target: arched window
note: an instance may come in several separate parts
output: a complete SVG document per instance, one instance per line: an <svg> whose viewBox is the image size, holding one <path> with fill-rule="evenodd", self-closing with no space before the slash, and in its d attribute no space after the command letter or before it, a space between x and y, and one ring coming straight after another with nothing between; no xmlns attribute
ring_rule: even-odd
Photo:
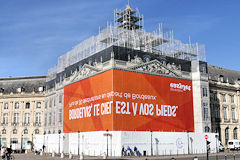
<svg viewBox="0 0 240 160"><path fill-rule="evenodd" d="M229 128L226 128L225 131L225 144L227 145L229 138Z"/></svg>
<svg viewBox="0 0 240 160"><path fill-rule="evenodd" d="M205 126L205 131L206 133L210 132L210 128L207 126Z"/></svg>
<svg viewBox="0 0 240 160"><path fill-rule="evenodd" d="M39 134L39 129L36 129L35 132L35 134Z"/></svg>
<svg viewBox="0 0 240 160"><path fill-rule="evenodd" d="M13 131L13 134L17 134L17 130L15 128Z"/></svg>
<svg viewBox="0 0 240 160"><path fill-rule="evenodd" d="M2 134L6 134L6 129L3 129L2 132Z"/></svg>
<svg viewBox="0 0 240 160"><path fill-rule="evenodd" d="M28 130L26 129L24 129L24 134L28 134Z"/></svg>
<svg viewBox="0 0 240 160"><path fill-rule="evenodd" d="M238 139L237 132L237 128L234 128L233 133L233 135L234 139Z"/></svg>

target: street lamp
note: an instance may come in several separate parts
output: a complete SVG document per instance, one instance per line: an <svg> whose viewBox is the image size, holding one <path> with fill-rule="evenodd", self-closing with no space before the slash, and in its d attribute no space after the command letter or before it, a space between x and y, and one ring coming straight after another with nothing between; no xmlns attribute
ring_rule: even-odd
<svg viewBox="0 0 240 160"><path fill-rule="evenodd" d="M59 138L59 154L60 152L60 138L61 130L58 130Z"/></svg>
<svg viewBox="0 0 240 160"><path fill-rule="evenodd" d="M43 147L43 151L44 153L45 145L45 138L46 132L45 130L43 135L44 135L43 139L44 137Z"/></svg>
<svg viewBox="0 0 240 160"><path fill-rule="evenodd" d="M151 136L151 156L153 156L153 152L152 139L152 130L150 130Z"/></svg>
<svg viewBox="0 0 240 160"><path fill-rule="evenodd" d="M107 132L106 137L107 135L107 158L108 156L108 129L105 131Z"/></svg>
<svg viewBox="0 0 240 160"><path fill-rule="evenodd" d="M23 142L22 144L23 138L23 134L21 134L21 154L22 152L23 146L22 148Z"/></svg>
<svg viewBox="0 0 240 160"><path fill-rule="evenodd" d="M79 148L79 143L80 137L79 139L80 134L79 136L80 132L79 130L78 133L78 156L80 152L79 153L80 146Z"/></svg>
<svg viewBox="0 0 240 160"><path fill-rule="evenodd" d="M216 160L218 160L218 144L217 146L218 135L217 134L215 135L216 141Z"/></svg>
<svg viewBox="0 0 240 160"><path fill-rule="evenodd" d="M188 147L188 155L190 153L189 142L189 132L187 130L187 135Z"/></svg>
<svg viewBox="0 0 240 160"><path fill-rule="evenodd" d="M31 150L33 150L33 132L32 135L32 139Z"/></svg>

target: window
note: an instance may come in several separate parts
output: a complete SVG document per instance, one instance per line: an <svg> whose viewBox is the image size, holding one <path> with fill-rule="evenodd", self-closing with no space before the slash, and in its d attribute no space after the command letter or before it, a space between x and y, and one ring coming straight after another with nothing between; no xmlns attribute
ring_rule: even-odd
<svg viewBox="0 0 240 160"><path fill-rule="evenodd" d="M19 122L19 113L14 113L13 123L16 124Z"/></svg>
<svg viewBox="0 0 240 160"><path fill-rule="evenodd" d="M208 92L207 88L202 88L202 91L203 97L208 97Z"/></svg>
<svg viewBox="0 0 240 160"><path fill-rule="evenodd" d="M222 102L226 102L226 95L224 94L222 94Z"/></svg>
<svg viewBox="0 0 240 160"><path fill-rule="evenodd" d="M59 95L59 103L62 103L62 95Z"/></svg>
<svg viewBox="0 0 240 160"><path fill-rule="evenodd" d="M24 118L24 124L29 124L30 122L30 113L25 113Z"/></svg>
<svg viewBox="0 0 240 160"><path fill-rule="evenodd" d="M11 143L12 144L18 144L18 139L16 138L12 138L10 139Z"/></svg>
<svg viewBox="0 0 240 160"><path fill-rule="evenodd" d="M223 83L224 81L224 76L222 75L219 76L219 81Z"/></svg>
<svg viewBox="0 0 240 160"><path fill-rule="evenodd" d="M30 103L28 101L25 106L25 109L30 109Z"/></svg>
<svg viewBox="0 0 240 160"><path fill-rule="evenodd" d="M56 106L56 98L54 96L54 106Z"/></svg>
<svg viewBox="0 0 240 160"><path fill-rule="evenodd" d="M205 132L208 133L210 132L210 128L207 126L205 126Z"/></svg>
<svg viewBox="0 0 240 160"><path fill-rule="evenodd" d="M203 105L204 109L204 114L203 112L204 116L204 120L207 121L208 119L208 103L205 103L204 101Z"/></svg>
<svg viewBox="0 0 240 160"><path fill-rule="evenodd" d="M58 122L61 123L62 123L62 109L59 109L59 113Z"/></svg>
<svg viewBox="0 0 240 160"><path fill-rule="evenodd" d="M215 106L215 118L220 118L220 111L219 106Z"/></svg>
<svg viewBox="0 0 240 160"><path fill-rule="evenodd" d="M13 134L17 134L17 130L15 128L13 131Z"/></svg>
<svg viewBox="0 0 240 160"><path fill-rule="evenodd" d="M214 102L218 101L217 94L218 93L213 93L213 101L216 101Z"/></svg>
<svg viewBox="0 0 240 160"><path fill-rule="evenodd" d="M229 139L229 128L226 128L225 131L225 144L227 144Z"/></svg>
<svg viewBox="0 0 240 160"><path fill-rule="evenodd" d="M48 126L49 125L51 125L52 119L52 113L50 111L49 116Z"/></svg>
<svg viewBox="0 0 240 160"><path fill-rule="evenodd" d="M46 100L45 105L45 110L47 108L48 102Z"/></svg>
<svg viewBox="0 0 240 160"><path fill-rule="evenodd" d="M3 124L8 124L8 113L4 113L3 116L3 122L2 120Z"/></svg>
<svg viewBox="0 0 240 160"><path fill-rule="evenodd" d="M37 108L41 108L41 102L37 102L36 107Z"/></svg>
<svg viewBox="0 0 240 160"><path fill-rule="evenodd" d="M39 134L39 129L36 129L35 132L35 134Z"/></svg>
<svg viewBox="0 0 240 160"><path fill-rule="evenodd" d="M232 120L236 120L235 113L235 108L232 108L231 110L232 116Z"/></svg>
<svg viewBox="0 0 240 160"><path fill-rule="evenodd" d="M238 139L237 132L237 128L234 128L233 133L233 135L234 139Z"/></svg>
<svg viewBox="0 0 240 160"><path fill-rule="evenodd" d="M14 106L15 109L19 109L19 103L17 101Z"/></svg>
<svg viewBox="0 0 240 160"><path fill-rule="evenodd" d="M231 104L232 103L234 103L234 95L230 95Z"/></svg>
<svg viewBox="0 0 240 160"><path fill-rule="evenodd" d="M49 104L49 108L53 107L52 106L52 99L50 99Z"/></svg>
<svg viewBox="0 0 240 160"><path fill-rule="evenodd" d="M8 103L4 103L4 109L8 109Z"/></svg>
<svg viewBox="0 0 240 160"><path fill-rule="evenodd" d="M3 129L2 132L2 134L6 134L6 129Z"/></svg>
<svg viewBox="0 0 240 160"><path fill-rule="evenodd" d="M55 112L53 112L53 125L55 125L55 123L56 117Z"/></svg>
<svg viewBox="0 0 240 160"><path fill-rule="evenodd" d="M41 113L39 112L37 112L35 116L35 122L36 124L40 124L41 122Z"/></svg>
<svg viewBox="0 0 240 160"><path fill-rule="evenodd" d="M24 129L24 134L28 134L28 130L26 129Z"/></svg>
<svg viewBox="0 0 240 160"><path fill-rule="evenodd" d="M47 124L47 113L45 113L44 118L44 126L48 125Z"/></svg>
<svg viewBox="0 0 240 160"><path fill-rule="evenodd" d="M228 118L227 111L227 107L225 107L223 108L224 120L227 120Z"/></svg>

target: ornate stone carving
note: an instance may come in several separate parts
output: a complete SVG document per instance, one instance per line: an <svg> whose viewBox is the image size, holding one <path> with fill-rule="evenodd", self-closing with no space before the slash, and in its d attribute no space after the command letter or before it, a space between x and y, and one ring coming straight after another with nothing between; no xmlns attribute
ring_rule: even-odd
<svg viewBox="0 0 240 160"><path fill-rule="evenodd" d="M73 79L70 81L73 81L86 77L94 74L100 71L100 70L94 67L87 64L84 64L82 68L75 74L74 75L71 79Z"/></svg>
<svg viewBox="0 0 240 160"><path fill-rule="evenodd" d="M151 73L153 73L169 75L176 77L180 77L180 74L178 72L180 71L178 67L174 64L173 65L169 64L167 66L163 64L157 60L153 60L153 61L148 62L138 65L128 68L130 69L140 71Z"/></svg>

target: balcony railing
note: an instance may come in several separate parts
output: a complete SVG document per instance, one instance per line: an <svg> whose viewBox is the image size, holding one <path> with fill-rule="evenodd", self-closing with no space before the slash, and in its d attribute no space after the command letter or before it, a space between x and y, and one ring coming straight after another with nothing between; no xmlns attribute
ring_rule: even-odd
<svg viewBox="0 0 240 160"><path fill-rule="evenodd" d="M30 123L25 122L21 124L23 125L21 126L30 126Z"/></svg>
<svg viewBox="0 0 240 160"><path fill-rule="evenodd" d="M18 122L14 122L13 121L12 126L18 126L20 124Z"/></svg>
<svg viewBox="0 0 240 160"><path fill-rule="evenodd" d="M35 125L33 126L41 126L41 125L40 121L38 124L38 122L33 124Z"/></svg>
<svg viewBox="0 0 240 160"><path fill-rule="evenodd" d="M234 123L238 123L238 119L232 119L233 124Z"/></svg>
<svg viewBox="0 0 240 160"><path fill-rule="evenodd" d="M1 123L1 126L8 126L8 125L7 121L6 123Z"/></svg>

